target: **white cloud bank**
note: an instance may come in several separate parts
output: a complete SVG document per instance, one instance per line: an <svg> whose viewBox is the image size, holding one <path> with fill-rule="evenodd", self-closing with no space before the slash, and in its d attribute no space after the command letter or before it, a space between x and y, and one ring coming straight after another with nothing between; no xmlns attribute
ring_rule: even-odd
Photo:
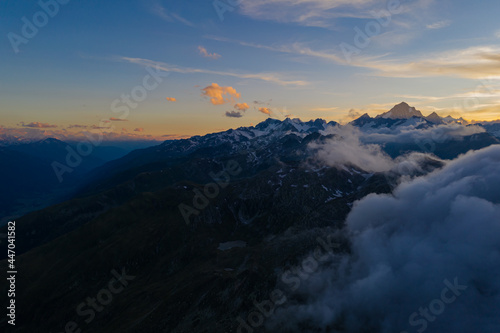
<svg viewBox="0 0 500 333"><path fill-rule="evenodd" d="M402 184L390 195L370 195L355 204L346 221L346 232L352 243L352 254L340 258L340 264L326 269L310 277L300 290L303 302L278 310L271 325L275 330L309 332L415 332L496 333L500 331L500 232L500 146L496 145L475 152L471 152L447 164L443 169ZM448 287L450 283L460 285L457 298Z"/></svg>
<svg viewBox="0 0 500 333"><path fill-rule="evenodd" d="M323 143L310 143L309 148L316 151L316 157L321 163L325 163L330 166L341 167L345 165L353 165L369 172L381 172L390 170L394 166L394 162L387 154L383 152L381 146L374 144L365 144L360 141L361 132L357 128L350 126L335 126L328 129L324 134L332 134L336 137Z"/></svg>
<svg viewBox="0 0 500 333"><path fill-rule="evenodd" d="M461 140L467 136L485 132L485 129L479 126L464 126L456 124L449 124L420 129L414 126L376 129L372 130L361 130L350 125L330 127L321 134L326 135L335 135L332 139L320 143L316 142L309 144L309 148L315 151L315 158L318 162L334 167L341 168L347 164L369 172L381 172L392 171L399 174L402 164L411 165L410 170L421 171L419 166L428 158L436 159L436 157L416 152L393 159L383 150L381 145L389 143L415 143L425 148L429 145L447 142L451 140Z"/></svg>

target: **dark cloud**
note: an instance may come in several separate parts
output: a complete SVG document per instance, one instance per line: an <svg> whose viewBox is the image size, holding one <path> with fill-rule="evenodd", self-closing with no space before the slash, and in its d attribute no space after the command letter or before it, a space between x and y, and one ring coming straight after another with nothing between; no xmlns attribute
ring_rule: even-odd
<svg viewBox="0 0 500 333"><path fill-rule="evenodd" d="M243 117L242 113L238 111L227 111L225 114L226 117L239 118Z"/></svg>

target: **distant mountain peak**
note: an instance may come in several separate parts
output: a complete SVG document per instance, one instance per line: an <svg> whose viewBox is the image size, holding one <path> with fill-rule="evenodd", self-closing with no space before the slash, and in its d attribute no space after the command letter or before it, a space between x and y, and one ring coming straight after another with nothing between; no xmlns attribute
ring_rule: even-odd
<svg viewBox="0 0 500 333"><path fill-rule="evenodd" d="M458 124L467 125L470 123L462 117L458 118L454 118L450 115L449 115L443 118L442 119L443 122L448 124L453 123Z"/></svg>
<svg viewBox="0 0 500 333"><path fill-rule="evenodd" d="M435 112L432 113L426 117L424 118L427 120L433 123L438 123L436 124L443 123L443 122L442 118Z"/></svg>
<svg viewBox="0 0 500 333"><path fill-rule="evenodd" d="M375 118L394 119L409 119L413 117L415 117L424 118L424 117L421 112L414 107L412 107L405 102L403 102L395 106L389 111L378 116Z"/></svg>
<svg viewBox="0 0 500 333"><path fill-rule="evenodd" d="M60 140L55 138L50 137L48 138L43 139L39 141L38 142L38 143L43 144L49 144L60 143L64 143L64 142Z"/></svg>

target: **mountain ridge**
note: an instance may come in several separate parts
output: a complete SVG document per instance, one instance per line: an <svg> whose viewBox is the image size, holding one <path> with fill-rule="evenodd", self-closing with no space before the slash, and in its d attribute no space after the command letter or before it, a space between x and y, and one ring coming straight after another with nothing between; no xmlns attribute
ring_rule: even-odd
<svg viewBox="0 0 500 333"><path fill-rule="evenodd" d="M413 117L418 117L423 118L423 116L421 112L414 107L409 106L406 102L403 102L395 106L390 110L387 112L380 115L376 116L376 118L395 119L409 119Z"/></svg>

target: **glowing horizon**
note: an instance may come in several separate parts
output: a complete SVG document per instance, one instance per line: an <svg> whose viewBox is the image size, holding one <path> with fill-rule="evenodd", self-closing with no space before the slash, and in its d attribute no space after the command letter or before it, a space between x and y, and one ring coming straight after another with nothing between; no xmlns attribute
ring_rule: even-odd
<svg viewBox="0 0 500 333"><path fill-rule="evenodd" d="M90 6L76 2L60 3L53 0L2 3L1 8L9 13L3 23L2 64L0 132L22 133L29 129L63 136L103 127L103 122L113 124L116 137L151 139L180 138L217 132L259 123L269 117L283 119L288 116L305 121L318 118L346 123L365 113L375 117L404 100L426 115L436 112L443 117L449 115L471 121L494 121L500 119L500 26L496 17L500 3L488 0L480 4L457 1L416 0L412 2L392 0L376 3L370 0L357 1L355 6L344 0L268 0L244 1L235 6L208 1L132 1L124 7L121 2L111 1Z"/></svg>

